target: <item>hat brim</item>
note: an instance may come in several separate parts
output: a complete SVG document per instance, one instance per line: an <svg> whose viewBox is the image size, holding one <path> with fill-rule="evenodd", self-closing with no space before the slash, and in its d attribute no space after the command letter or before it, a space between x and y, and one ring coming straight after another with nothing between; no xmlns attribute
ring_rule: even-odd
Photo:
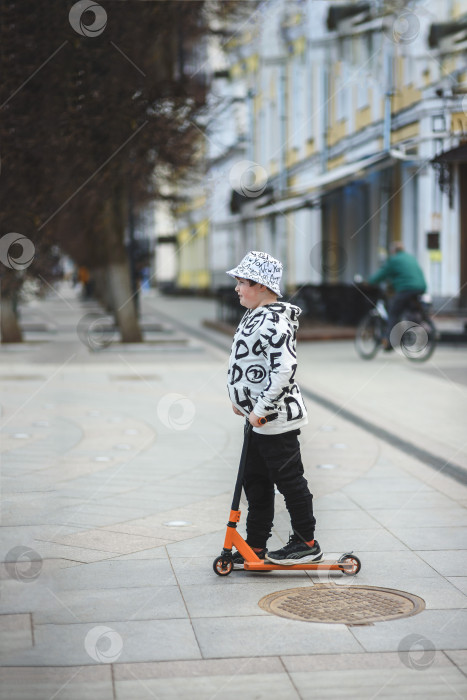
<svg viewBox="0 0 467 700"><path fill-rule="evenodd" d="M261 279L255 278L257 276L249 274L251 276L245 277L242 271L237 268L231 269L233 270L226 271L226 274L230 275L231 277L236 278L249 279L257 283L265 286L274 294L279 298L283 298L279 288L274 289L264 283Z"/></svg>

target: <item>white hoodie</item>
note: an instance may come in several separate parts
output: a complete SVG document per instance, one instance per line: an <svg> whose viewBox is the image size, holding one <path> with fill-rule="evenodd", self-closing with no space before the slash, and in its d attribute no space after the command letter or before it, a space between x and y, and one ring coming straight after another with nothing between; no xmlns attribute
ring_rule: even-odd
<svg viewBox="0 0 467 700"><path fill-rule="evenodd" d="M307 413L300 390L294 379L297 367L296 352L296 335L301 309L288 303L276 302L246 311L235 333L229 362L228 379L228 391L232 403L247 416L252 410L258 417L269 416L273 419L253 431L264 434L278 434L297 429L307 424Z"/></svg>

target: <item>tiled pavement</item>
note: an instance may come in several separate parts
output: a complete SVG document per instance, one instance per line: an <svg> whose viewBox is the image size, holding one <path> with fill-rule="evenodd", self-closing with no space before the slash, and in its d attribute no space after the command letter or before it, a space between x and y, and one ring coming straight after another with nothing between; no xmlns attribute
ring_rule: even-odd
<svg viewBox="0 0 467 700"><path fill-rule="evenodd" d="M184 346L156 345L137 348L117 347L92 353L76 336L77 321L89 310L63 289L60 296L25 310L25 318L53 318L57 333L31 333L25 347L1 349L2 423L2 496L0 630L0 699L228 697L321 698L399 698L409 694L427 698L467 697L467 489L316 404L309 404L310 422L301 437L308 477L315 495L319 542L329 556L353 549L362 559L363 569L355 579L295 572L235 573L221 580L212 570L212 559L220 553L241 442L242 422L232 414L225 392L226 353L195 339ZM328 386L330 395L360 411L371 404L371 417L418 439L427 432L427 444L463 464L462 440L466 389L462 383L442 382L436 368L467 367L462 351L439 348L430 373L390 357L382 372L379 365L345 367L345 343L300 348L302 383L316 389ZM413 617L363 627L299 622L270 615L257 605L260 598L274 591L331 581L340 587L359 584L397 588L423 597L427 609ZM208 302L149 299L144 308L153 321L159 308L188 324L213 311ZM288 539L288 516L279 495L272 547ZM412 389L420 420L418 427L408 405ZM447 426L440 421L451 396L452 408ZM386 404L377 406L377 397L385 394Z"/></svg>

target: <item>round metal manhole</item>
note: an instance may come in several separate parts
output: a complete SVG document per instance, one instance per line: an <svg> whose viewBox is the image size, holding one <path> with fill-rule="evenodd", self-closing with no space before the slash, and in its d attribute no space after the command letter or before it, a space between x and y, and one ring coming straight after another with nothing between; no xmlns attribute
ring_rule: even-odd
<svg viewBox="0 0 467 700"><path fill-rule="evenodd" d="M365 625L414 615L425 609L425 603L423 599L412 594L392 589L368 586L353 586L345 587L334 584L315 584L309 587L291 589L270 594L259 600L259 605L262 609L279 616L302 621L354 625Z"/></svg>

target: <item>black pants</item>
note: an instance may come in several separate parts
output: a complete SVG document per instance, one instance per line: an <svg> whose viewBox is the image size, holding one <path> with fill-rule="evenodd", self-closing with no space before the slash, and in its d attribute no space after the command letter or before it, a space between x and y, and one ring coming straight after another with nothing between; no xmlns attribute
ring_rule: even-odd
<svg viewBox="0 0 467 700"><path fill-rule="evenodd" d="M414 296L423 294L423 290L404 290L395 293L388 302L388 308L387 339L389 340L392 328L397 324L403 312L410 304L410 302Z"/></svg>
<svg viewBox="0 0 467 700"><path fill-rule="evenodd" d="M316 521L313 515L312 497L305 479L298 438L300 430L295 430L276 435L264 435L251 431L249 447L245 468L243 485L249 508L246 524L247 540L250 546L264 548L271 533L274 516L274 483L284 497L294 533L305 541L313 540Z"/></svg>

